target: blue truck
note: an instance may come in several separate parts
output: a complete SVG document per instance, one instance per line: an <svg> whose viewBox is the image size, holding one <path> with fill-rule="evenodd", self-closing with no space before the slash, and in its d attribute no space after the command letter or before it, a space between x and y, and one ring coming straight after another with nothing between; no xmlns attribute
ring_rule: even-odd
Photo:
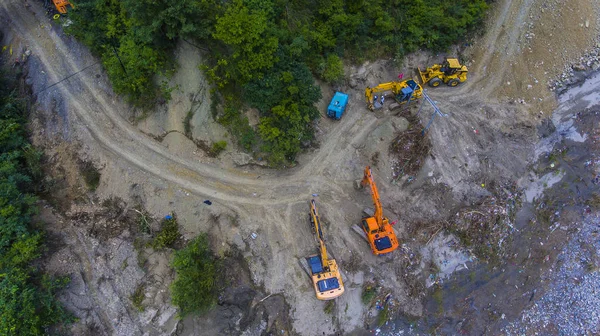
<svg viewBox="0 0 600 336"><path fill-rule="evenodd" d="M336 92L331 101L328 107L327 112L327 116L334 119L339 120L342 116L345 111L348 100L348 95L340 92Z"/></svg>

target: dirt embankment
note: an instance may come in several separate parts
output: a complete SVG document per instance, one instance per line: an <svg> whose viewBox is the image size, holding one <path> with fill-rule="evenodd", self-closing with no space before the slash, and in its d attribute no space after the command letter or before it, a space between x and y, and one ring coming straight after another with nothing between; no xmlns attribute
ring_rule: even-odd
<svg viewBox="0 0 600 336"><path fill-rule="evenodd" d="M475 40L462 54L470 69L470 79L463 87L430 89L429 94L449 117L436 119L426 135L431 143L411 175L399 176L398 159L390 149L391 142L416 123L410 122L418 110L416 105L400 114L384 109L374 114L365 110L363 87L396 79L399 72L411 73L414 67L440 61L441 55L412 54L401 69L386 60L347 68L348 85L341 88L350 94L349 108L340 122L324 118L318 122L317 139L321 145L301 156L297 167L282 172L252 166L236 167L233 152L219 159L209 158L192 140L216 141L229 138L209 118L208 90L195 64L200 59L191 46L181 44L177 54L181 70L171 81L180 86L173 100L142 121L131 123L139 114L113 94L100 66L94 66L49 89L45 88L98 61L79 44L63 34L60 26L45 16L37 4L3 1L0 16L6 30L4 44L31 50L28 81L37 97L37 111L33 119L33 140L44 148L54 175L72 197L60 210L80 213L77 207L92 207L84 212L96 214L102 200L120 197L127 205L140 204L158 218L176 211L185 239L206 231L213 237L214 251L222 255L237 249L248 263L251 285L261 288L227 293L241 301L208 317L177 322L174 308L168 304L166 288L172 276L167 266L169 256L157 254L150 271L143 271L135 260L135 230L112 221L127 223L127 217L103 219L115 234L105 237L94 236L95 221L73 215L61 218L66 250L72 250L73 277L82 302L77 306L91 314L75 328L91 326L100 333L135 334L150 330L157 334L168 333L179 325L183 333L209 334L248 310L239 324L233 323L232 333L254 332L254 328L285 328L287 319L272 324L272 316L283 307L282 297L290 304L291 329L305 335L344 333L363 329L377 311L362 303L363 282L379 283L383 293L391 292L399 313L421 316L429 314L422 301L429 276L449 271L441 252L456 251L463 259L465 250L459 246L448 250L442 246L457 241L445 238L442 223L463 207L477 205L511 186L526 173L534 158L538 114L548 115L557 104L547 85L565 66L595 44L598 17L587 17L598 6L593 0L565 1L506 0L494 2L484 36ZM315 300L310 284L297 265L297 258L314 252L315 247L306 217L311 197L316 197L326 228L327 241L343 270L348 292L332 308ZM361 210L372 203L368 192L354 190L353 184L368 163L373 166L386 215L393 221L404 246L393 258L375 258L349 227L361 219ZM142 279L151 279L147 288L157 300L147 300L151 309L139 314L128 299ZM87 192L78 162L90 162L100 173L95 195ZM422 124L428 123L432 110L426 104L419 115ZM333 94L326 90L321 106ZM259 304L262 295L274 295Z"/></svg>

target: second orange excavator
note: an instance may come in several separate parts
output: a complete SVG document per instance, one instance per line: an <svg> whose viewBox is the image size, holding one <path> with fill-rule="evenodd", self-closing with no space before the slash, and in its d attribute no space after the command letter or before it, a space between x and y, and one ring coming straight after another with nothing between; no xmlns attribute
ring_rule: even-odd
<svg viewBox="0 0 600 336"><path fill-rule="evenodd" d="M52 0L53 3L57 11L61 14L67 14L67 9L69 5L72 8L74 8L73 4L71 3L67 0Z"/></svg>
<svg viewBox="0 0 600 336"><path fill-rule="evenodd" d="M372 176L371 168L368 165L365 169L363 178L360 184L363 187L370 186L370 188L375 209L373 215L362 219L360 227L356 225L352 228L367 240L372 250L375 255L381 255L389 253L397 249L399 245L397 238L392 226L389 222L388 218L384 217L382 208L377 188Z"/></svg>

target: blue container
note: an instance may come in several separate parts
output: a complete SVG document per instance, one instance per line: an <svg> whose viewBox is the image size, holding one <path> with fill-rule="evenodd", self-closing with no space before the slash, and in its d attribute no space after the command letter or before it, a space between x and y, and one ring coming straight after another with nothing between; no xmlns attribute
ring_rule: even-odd
<svg viewBox="0 0 600 336"><path fill-rule="evenodd" d="M340 92L336 92L331 101L328 107L327 113L328 117L338 120L340 119L345 111L348 100L348 95Z"/></svg>

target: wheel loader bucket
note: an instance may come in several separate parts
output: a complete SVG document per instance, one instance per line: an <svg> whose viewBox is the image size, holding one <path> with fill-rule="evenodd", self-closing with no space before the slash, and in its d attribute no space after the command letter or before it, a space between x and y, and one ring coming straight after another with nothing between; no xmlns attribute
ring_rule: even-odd
<svg viewBox="0 0 600 336"><path fill-rule="evenodd" d="M422 81L423 86L424 85L426 84L426 80L425 76L426 72L421 71L420 67L417 68L417 69L419 73L420 77Z"/></svg>

